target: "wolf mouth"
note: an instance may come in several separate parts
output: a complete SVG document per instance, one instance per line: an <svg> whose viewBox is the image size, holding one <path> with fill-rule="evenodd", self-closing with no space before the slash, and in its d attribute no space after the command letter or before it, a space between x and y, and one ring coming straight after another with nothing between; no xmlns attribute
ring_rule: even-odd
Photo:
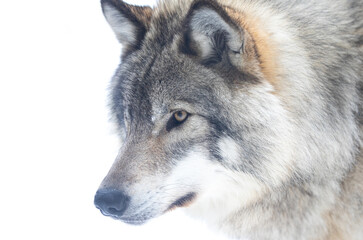
<svg viewBox="0 0 363 240"><path fill-rule="evenodd" d="M196 193L192 192L185 195L174 202L172 203L168 209L169 210L171 210L178 207L186 207L193 202L193 201L196 197Z"/></svg>
<svg viewBox="0 0 363 240"><path fill-rule="evenodd" d="M178 199L169 206L166 211L167 212L179 207L186 207L192 203L196 197L197 194L193 192L191 192ZM121 217L110 216L118 220L120 220L124 222L125 223L133 225L141 225L145 223L150 219L148 218L140 218L136 219Z"/></svg>

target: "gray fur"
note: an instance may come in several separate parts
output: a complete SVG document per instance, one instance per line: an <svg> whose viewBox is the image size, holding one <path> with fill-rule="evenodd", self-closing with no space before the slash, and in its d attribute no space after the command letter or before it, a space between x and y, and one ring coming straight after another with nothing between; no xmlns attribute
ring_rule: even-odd
<svg viewBox="0 0 363 240"><path fill-rule="evenodd" d="M147 24L137 13L126 24L137 22L133 27L139 32L128 33L122 29L114 29L120 39L132 39L134 47L124 51L122 61L112 81L111 110L124 144L113 166L99 189L119 189L130 197L130 205L119 219L131 223L141 223L162 214L184 196L197 196L186 210L194 216L207 219L211 226L219 228L232 238L265 239L363 239L363 154L362 150L363 126L362 108L363 84L363 56L362 51L363 5L361 0L271 1L229 0L225 1L173 0L159 2ZM188 111L189 117L185 122L168 130L164 127L172 120L173 113L180 110ZM261 52L261 44L267 44L276 54L275 63L267 72L269 62L263 62L265 56L270 57L269 53ZM124 4L117 0L102 0L103 6L116 6ZM189 168L184 177L180 175L189 165L206 166L206 170ZM211 186L212 179L223 179L222 187ZM116 7L120 21L129 16ZM231 209L223 213L224 204L229 203ZM134 34L139 38L128 38L121 34ZM251 185L235 187L236 183ZM260 39L259 31L267 34ZM140 25L146 32L139 31ZM214 192L220 188L224 192Z"/></svg>

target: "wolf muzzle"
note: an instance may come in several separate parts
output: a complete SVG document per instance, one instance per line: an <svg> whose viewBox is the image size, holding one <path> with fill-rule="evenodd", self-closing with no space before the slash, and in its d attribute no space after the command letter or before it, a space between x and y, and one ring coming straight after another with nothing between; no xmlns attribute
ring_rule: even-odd
<svg viewBox="0 0 363 240"><path fill-rule="evenodd" d="M95 206L99 209L103 215L112 217L118 219L123 215L128 206L130 201L130 197L126 195L122 192L118 190L112 189L101 189L99 190L98 190L95 196L94 202Z"/></svg>

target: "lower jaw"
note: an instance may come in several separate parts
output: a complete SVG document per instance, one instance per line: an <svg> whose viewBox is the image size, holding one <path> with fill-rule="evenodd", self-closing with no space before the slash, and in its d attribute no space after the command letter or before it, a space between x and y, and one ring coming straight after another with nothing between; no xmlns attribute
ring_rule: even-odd
<svg viewBox="0 0 363 240"><path fill-rule="evenodd" d="M120 218L119 220L120 220L125 223L127 224L134 225L141 225L145 224L148 220L148 219L139 220L125 219Z"/></svg>

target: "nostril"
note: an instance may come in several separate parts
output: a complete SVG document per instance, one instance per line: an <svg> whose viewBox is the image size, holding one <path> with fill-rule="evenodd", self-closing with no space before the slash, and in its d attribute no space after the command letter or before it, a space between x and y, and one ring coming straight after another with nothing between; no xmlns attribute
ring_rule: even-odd
<svg viewBox="0 0 363 240"><path fill-rule="evenodd" d="M117 215L121 214L122 210L123 209L118 209L114 208L110 207L112 208L108 208L108 211L110 214Z"/></svg>
<svg viewBox="0 0 363 240"><path fill-rule="evenodd" d="M122 215L126 209L129 203L129 197L121 191L113 189L102 189L98 191L97 192L95 196L94 203L97 208L100 209L103 214L107 216L111 216L118 217L122 216Z"/></svg>

